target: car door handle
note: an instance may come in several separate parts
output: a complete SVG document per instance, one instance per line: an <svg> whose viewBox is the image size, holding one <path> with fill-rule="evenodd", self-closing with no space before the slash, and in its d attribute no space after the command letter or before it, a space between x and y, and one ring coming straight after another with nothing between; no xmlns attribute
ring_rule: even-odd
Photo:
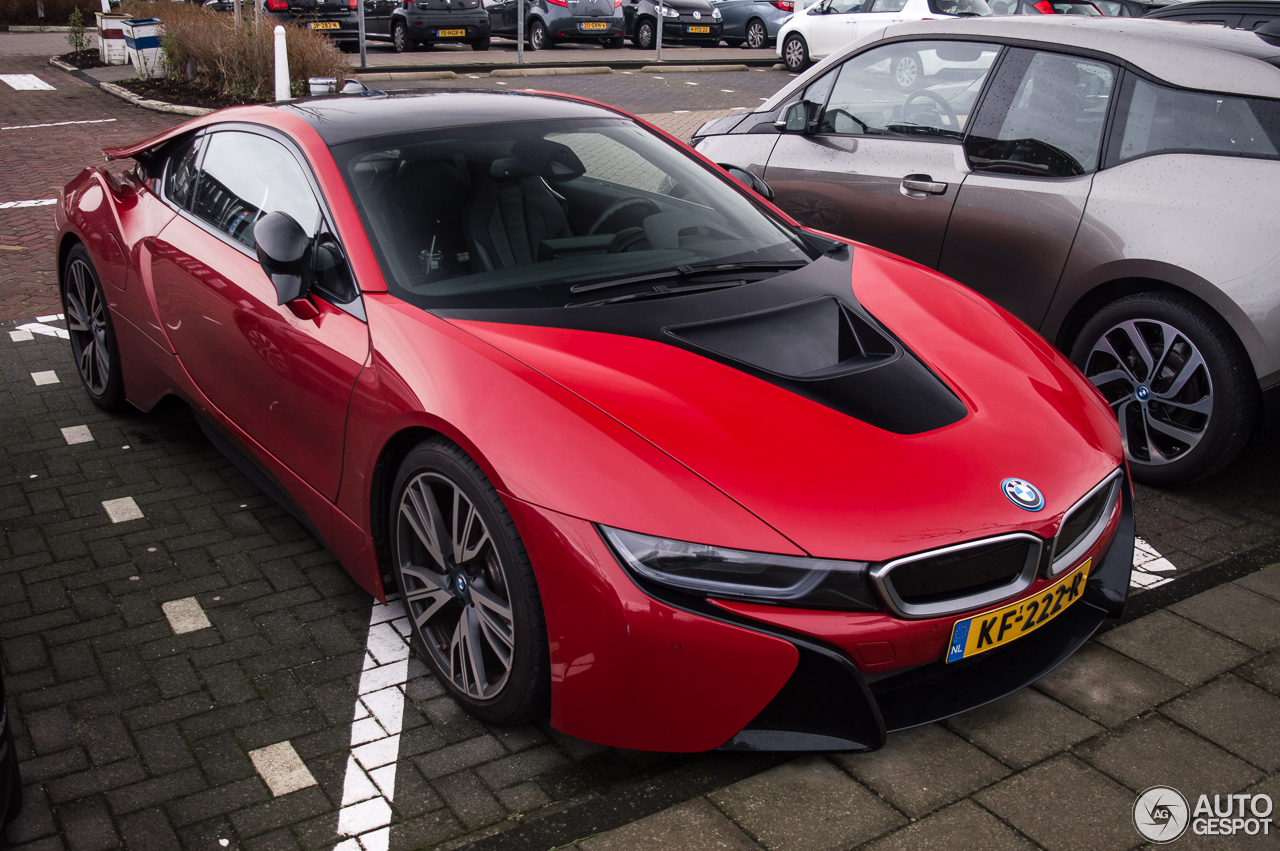
<svg viewBox="0 0 1280 851"><path fill-rule="evenodd" d="M948 187L947 183L933 181L930 175L918 174L904 176L901 185L904 190L928 194L944 194Z"/></svg>

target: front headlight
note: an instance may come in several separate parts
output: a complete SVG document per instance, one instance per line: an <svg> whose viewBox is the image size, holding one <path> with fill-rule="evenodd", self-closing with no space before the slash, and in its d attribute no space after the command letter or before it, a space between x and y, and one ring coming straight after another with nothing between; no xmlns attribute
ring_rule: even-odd
<svg viewBox="0 0 1280 851"><path fill-rule="evenodd" d="M722 16L720 9L717 8L713 9L711 17L716 20L721 20Z"/></svg>
<svg viewBox="0 0 1280 851"><path fill-rule="evenodd" d="M662 6L657 10L664 16L670 18L678 18L681 13L670 7Z"/></svg>
<svg viewBox="0 0 1280 851"><path fill-rule="evenodd" d="M662 585L703 596L735 598L802 607L871 611L878 609L866 578L867 563L829 560L736 550L645 535L600 525L601 533L624 567L643 578Z"/></svg>

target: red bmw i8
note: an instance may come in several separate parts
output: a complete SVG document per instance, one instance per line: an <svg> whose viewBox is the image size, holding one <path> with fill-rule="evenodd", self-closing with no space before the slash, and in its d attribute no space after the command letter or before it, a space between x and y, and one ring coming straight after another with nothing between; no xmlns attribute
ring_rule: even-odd
<svg viewBox="0 0 1280 851"><path fill-rule="evenodd" d="M214 443L323 539L364 589L384 596L383 574L393 575L411 615L416 649L463 707L491 723L516 723L548 712L555 728L584 739L629 749L851 751L879 748L888 732L959 713L1017 690L1059 664L1125 604L1133 545L1132 501L1116 421L1105 401L1063 356L1007 312L937 273L874 249L807 230L678 141L624 113L590 102L517 92L348 97L220 111L106 156L137 161L123 176L90 167L65 187L56 209L60 285L82 385L100 407L149 409L170 395L187 402Z"/></svg>

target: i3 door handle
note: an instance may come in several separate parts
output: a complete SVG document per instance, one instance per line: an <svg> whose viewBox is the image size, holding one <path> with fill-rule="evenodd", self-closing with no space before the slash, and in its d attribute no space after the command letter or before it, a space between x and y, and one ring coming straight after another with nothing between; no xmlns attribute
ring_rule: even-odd
<svg viewBox="0 0 1280 851"><path fill-rule="evenodd" d="M902 187L906 190L930 194L942 194L946 192L948 184L944 182L936 182L928 175L915 174L904 177L902 181Z"/></svg>

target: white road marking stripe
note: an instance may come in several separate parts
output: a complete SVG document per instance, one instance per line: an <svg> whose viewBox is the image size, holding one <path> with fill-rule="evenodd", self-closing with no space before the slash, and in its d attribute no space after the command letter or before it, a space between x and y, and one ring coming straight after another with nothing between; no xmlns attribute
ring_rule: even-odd
<svg viewBox="0 0 1280 851"><path fill-rule="evenodd" d="M33 74L0 74L0 80L16 90L40 90L53 91L57 89Z"/></svg>
<svg viewBox="0 0 1280 851"><path fill-rule="evenodd" d="M175 634L182 634L208 628L212 626L202 608L195 597L189 597L163 603L161 607Z"/></svg>
<svg viewBox="0 0 1280 851"><path fill-rule="evenodd" d="M16 327L18 331L24 331L30 334L35 334L64 339L69 339L69 333L66 329L58 328L41 322L27 323ZM30 339L29 336L23 339Z"/></svg>
<svg viewBox="0 0 1280 851"><path fill-rule="evenodd" d="M21 342L30 341L34 339L31 331L27 330L11 330L9 333L12 342Z"/></svg>
<svg viewBox="0 0 1280 851"><path fill-rule="evenodd" d="M60 321L64 319L64 314L60 313L52 314L36 317L37 322L44 323L48 323L56 321Z"/></svg>
<svg viewBox="0 0 1280 851"><path fill-rule="evenodd" d="M50 206L57 203L57 199L42 199L38 200L30 200L18 201L0 202L0 209L22 208L33 207Z"/></svg>
<svg viewBox="0 0 1280 851"><path fill-rule="evenodd" d="M407 641L408 623L402 603L395 599L386 606L374 604L366 644L366 654L353 715L351 742L352 752L348 759L337 833L347 838L334 851L385 851L388 847L394 790L410 650Z"/></svg>
<svg viewBox="0 0 1280 851"><path fill-rule="evenodd" d="M286 741L248 752L257 771L267 784L274 798L305 788L318 785L316 780L289 741Z"/></svg>
<svg viewBox="0 0 1280 851"><path fill-rule="evenodd" d="M117 499L103 501L102 504L113 523L118 523L143 518L144 514L131 496Z"/></svg>
<svg viewBox="0 0 1280 851"><path fill-rule="evenodd" d="M1135 541L1133 565L1129 587L1149 589L1168 583L1176 577L1170 575L1176 571L1176 566L1160 554L1156 549L1139 536Z"/></svg>
<svg viewBox="0 0 1280 851"><path fill-rule="evenodd" d="M12 130L31 129L72 125L106 123L118 121L114 118L107 119L85 120L80 120L24 125L20 125L0 127L0 130Z"/></svg>
<svg viewBox="0 0 1280 851"><path fill-rule="evenodd" d="M36 386L40 386L61 383L55 371L51 371L32 372L31 376Z"/></svg>
<svg viewBox="0 0 1280 851"><path fill-rule="evenodd" d="M69 427L62 428L61 432L68 445L73 445L82 443L93 442L95 439L87 425L78 425Z"/></svg>

